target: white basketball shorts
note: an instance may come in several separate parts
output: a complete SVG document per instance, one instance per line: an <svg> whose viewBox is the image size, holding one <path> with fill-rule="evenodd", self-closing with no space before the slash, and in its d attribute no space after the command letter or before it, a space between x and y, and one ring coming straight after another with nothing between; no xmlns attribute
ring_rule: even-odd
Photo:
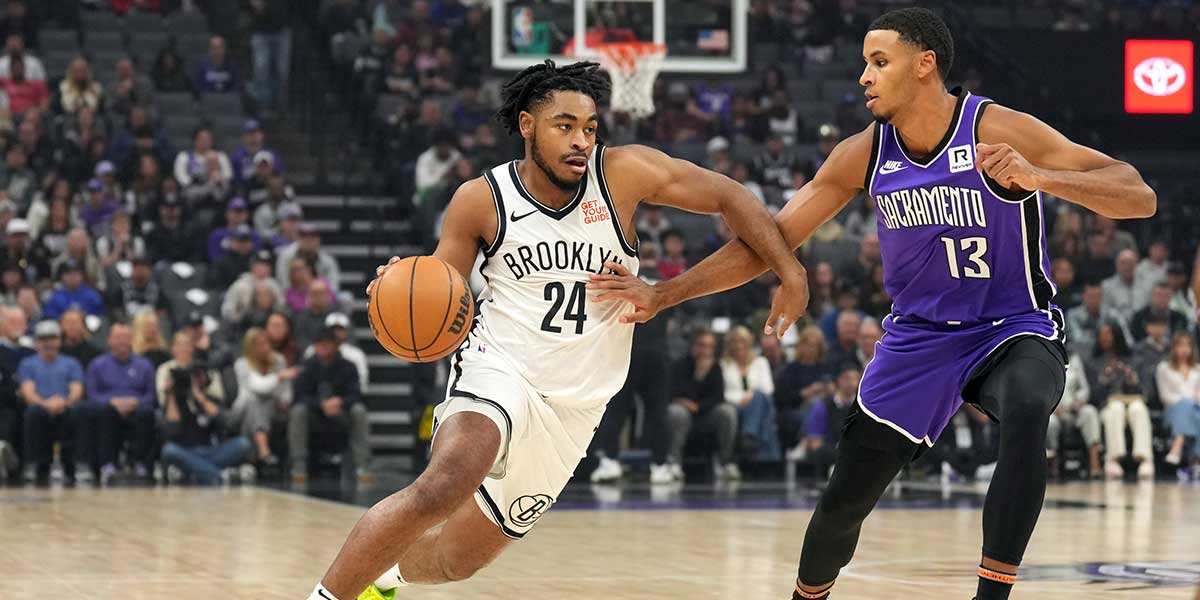
<svg viewBox="0 0 1200 600"><path fill-rule="evenodd" d="M495 422L501 434L501 446L491 470L475 494L475 501L485 515L495 523L506 536L521 539L534 524L554 503L584 456L603 415L608 399L579 403L578 407L548 401L518 373L512 363L493 352L481 351L473 344L459 351L452 359L446 400L435 407L433 441L436 445L438 426L458 412L473 412L485 415Z"/></svg>

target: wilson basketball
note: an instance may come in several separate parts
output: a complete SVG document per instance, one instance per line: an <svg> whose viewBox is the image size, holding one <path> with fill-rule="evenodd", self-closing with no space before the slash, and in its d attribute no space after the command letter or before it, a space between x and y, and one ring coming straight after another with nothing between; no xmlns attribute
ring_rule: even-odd
<svg viewBox="0 0 1200 600"><path fill-rule="evenodd" d="M406 361L423 363L437 360L448 355L458 348L468 333L473 319L474 304L471 292L462 276L446 262L431 256L414 256L402 260L389 267L377 281L368 303L368 319L375 338L390 353Z"/></svg>

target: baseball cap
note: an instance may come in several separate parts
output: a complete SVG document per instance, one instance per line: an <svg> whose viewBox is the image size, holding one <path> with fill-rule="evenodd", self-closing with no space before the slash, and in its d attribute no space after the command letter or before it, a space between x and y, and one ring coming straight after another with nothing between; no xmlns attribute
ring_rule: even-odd
<svg viewBox="0 0 1200 600"><path fill-rule="evenodd" d="M333 312L328 315L325 320L325 327L329 328L340 327L349 329L350 323L350 319L346 314L338 312Z"/></svg>
<svg viewBox="0 0 1200 600"><path fill-rule="evenodd" d="M71 272L82 272L83 269L81 264L77 260L69 259L60 264L58 271L58 276L61 277L65 274Z"/></svg>
<svg viewBox="0 0 1200 600"><path fill-rule="evenodd" d="M706 152L711 153L725 151L730 148L730 144L727 139L721 136L716 136L708 141L706 148Z"/></svg>
<svg viewBox="0 0 1200 600"><path fill-rule="evenodd" d="M316 336L314 342L322 342L326 341L333 342L337 342L337 337L332 327L323 327Z"/></svg>
<svg viewBox="0 0 1200 600"><path fill-rule="evenodd" d="M103 190L103 182L96 178L93 178L88 181L86 185L86 189L91 192L98 192Z"/></svg>
<svg viewBox="0 0 1200 600"><path fill-rule="evenodd" d="M115 172L115 165L110 161L104 160L97 163L94 170L96 178L107 175L113 175Z"/></svg>
<svg viewBox="0 0 1200 600"><path fill-rule="evenodd" d="M253 238L253 231L251 227L245 224L236 226L232 232L232 238L245 240Z"/></svg>
<svg viewBox="0 0 1200 600"><path fill-rule="evenodd" d="M249 133L261 130L261 125L259 121L255 119L247 119L243 125L243 133Z"/></svg>
<svg viewBox="0 0 1200 600"><path fill-rule="evenodd" d="M244 199L240 197L234 197L229 203L226 210L247 210L248 206Z"/></svg>
<svg viewBox="0 0 1200 600"><path fill-rule="evenodd" d="M264 262L270 265L274 265L274 257L271 251L267 249L260 249L253 254L252 260L258 262Z"/></svg>
<svg viewBox="0 0 1200 600"><path fill-rule="evenodd" d="M278 216L281 220L288 219L298 219L302 217L302 212L298 206L291 204L286 204L279 208Z"/></svg>
<svg viewBox="0 0 1200 600"><path fill-rule="evenodd" d="M39 338L59 337L61 334L61 328L57 322L53 320L44 320L37 323L34 330L35 338L41 339Z"/></svg>
<svg viewBox="0 0 1200 600"><path fill-rule="evenodd" d="M261 150L254 154L253 161L256 164L265 161L274 167L274 157L271 152L265 150Z"/></svg>
<svg viewBox="0 0 1200 600"><path fill-rule="evenodd" d="M13 218L7 223L6 230L6 235L24 234L28 235L31 231L29 223L25 219L19 218Z"/></svg>

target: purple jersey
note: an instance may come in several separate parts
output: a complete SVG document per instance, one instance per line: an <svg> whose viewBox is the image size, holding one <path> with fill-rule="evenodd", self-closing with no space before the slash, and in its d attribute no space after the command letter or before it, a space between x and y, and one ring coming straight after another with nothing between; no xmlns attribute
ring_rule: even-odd
<svg viewBox="0 0 1200 600"><path fill-rule="evenodd" d="M877 226L884 268L885 288L893 300L892 313L883 320L884 337L877 345L874 359L865 367L858 398L859 407L870 417L898 431L913 442L932 445L963 401L963 387L1009 342L1032 335L1061 345L1064 338L1062 312L1049 303L1056 290L1047 276L1050 264L1045 251L1041 196L1036 191L1022 196L1005 190L976 170L975 148L979 119L990 100L955 90L958 100L949 130L928 158L911 157L895 128L886 124L876 126L866 186L877 205Z"/></svg>
<svg viewBox="0 0 1200 600"><path fill-rule="evenodd" d="M1001 187L976 169L976 143L980 117L991 100L956 89L958 100L950 128L929 157L916 157L908 152L896 128L886 123L875 127L871 166L866 179L867 191L875 200L886 291L893 300L892 314L938 323L960 324L989 321L1048 308L1056 289L1048 277L1050 262L1046 253L1041 193L1016 194Z"/></svg>

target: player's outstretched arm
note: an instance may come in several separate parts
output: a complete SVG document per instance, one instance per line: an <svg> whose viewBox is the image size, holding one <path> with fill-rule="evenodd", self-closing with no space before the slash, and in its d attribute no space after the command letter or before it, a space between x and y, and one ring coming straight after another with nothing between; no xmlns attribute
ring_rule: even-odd
<svg viewBox="0 0 1200 600"><path fill-rule="evenodd" d="M723 175L698 166L688 161L674 158L656 149L638 145L630 145L611 149L606 156L605 171L633 175L627 180L609 183L610 187L620 187L624 193L618 196L636 198L649 203L675 207L692 212L721 215L738 238L744 240L780 278L784 285L806 295L806 273L787 245L764 205L742 185Z"/></svg>
<svg viewBox="0 0 1200 600"><path fill-rule="evenodd" d="M1091 148L1073 142L1056 130L1033 116L998 105L990 105L980 121L976 166L999 184L1009 189L1040 190L1080 205L1109 218L1140 218L1152 216L1156 209L1156 195L1134 167Z"/></svg>
<svg viewBox="0 0 1200 600"><path fill-rule="evenodd" d="M649 286L634 277L610 274L593 276L593 288L604 290L595 300L622 300L634 304L636 310L627 317L630 321L645 322L661 310L690 299L727 290L742 285L763 273L768 267L754 249L739 237L676 278ZM839 143L812 180L798 191L774 219L781 234L788 249L795 249L822 224L835 215L862 189L871 151L873 126ZM776 318L785 311L780 305L793 299L786 297L786 291L782 287L776 295L768 323L768 334ZM777 332L780 336L785 329L781 327Z"/></svg>
<svg viewBox="0 0 1200 600"><path fill-rule="evenodd" d="M438 245L433 255L456 268L465 280L469 280L480 247L494 242L498 226L498 217L495 210L490 188L484 178L480 177L462 184L455 193L447 208ZM376 278L382 275L389 266L399 261L401 257L392 257L387 264L376 268ZM374 279L368 284L367 292L370 296L375 284Z"/></svg>

